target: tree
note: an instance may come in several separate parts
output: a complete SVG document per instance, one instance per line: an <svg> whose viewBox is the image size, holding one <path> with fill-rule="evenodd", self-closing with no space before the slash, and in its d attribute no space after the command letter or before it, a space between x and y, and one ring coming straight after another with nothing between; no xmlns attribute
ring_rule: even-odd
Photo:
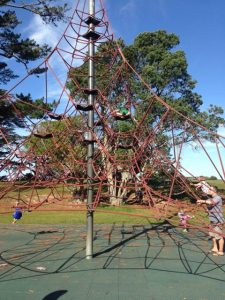
<svg viewBox="0 0 225 300"><path fill-rule="evenodd" d="M72 188L74 193L83 191L85 183L84 180L86 173L86 165L82 163L85 159L87 154L87 148L83 144L83 134L79 128L85 128L86 125L81 117L77 116L72 118L68 118L58 121L43 121L37 126L36 131L40 136L36 135L32 135L26 140L25 149L27 156L32 158L33 163L28 168L30 172L34 174L36 180L57 180L61 181L68 180L69 177L69 183L76 183L77 189ZM42 139L41 136L47 135L48 133L50 137L46 139Z"/></svg>
<svg viewBox="0 0 225 300"><path fill-rule="evenodd" d="M17 140L21 137L16 133L16 129L20 128L24 128L26 123L25 120L28 121L29 119L36 118L44 118L46 110L51 111L57 103L54 101L50 104L46 104L44 98L37 99L33 100L30 94L26 95L20 94L13 96L7 95L9 96L4 96L3 92L0 91L0 96L2 93L2 98L0 102L0 122L2 133L0 136L0 147L7 143L13 141Z"/></svg>
<svg viewBox="0 0 225 300"><path fill-rule="evenodd" d="M135 39L132 45L124 47L124 54L130 63L144 79L153 90L159 96L178 111L213 131L217 129L220 124L224 124L224 119L221 117L223 113L223 108L211 105L208 111L201 111L201 106L203 103L201 96L194 91L197 81L193 80L191 76L187 71L188 63L186 59L184 51L175 49L180 43L179 38L174 34L170 34L163 30L159 30L155 32L145 32L138 35ZM147 98L146 91L137 81L136 83L137 95L143 99ZM181 123L178 118L176 126L180 129ZM144 107L139 108L144 110Z"/></svg>
<svg viewBox="0 0 225 300"><path fill-rule="evenodd" d="M186 60L184 52L180 50L175 51L175 47L179 44L179 40L177 36L161 30L154 32L146 32L138 35L133 44L127 47L122 40L119 41L124 54L128 61L138 72L149 86L151 86L157 96L161 97L171 106L179 112L188 117L197 121L209 129L214 130L225 121L220 117L223 112L222 108L211 106L208 112L201 112L202 101L201 96L194 92L196 83L187 71L188 64ZM124 90L129 89L129 96L132 100L132 108L136 120L140 120L151 102L154 98L138 78L135 73L126 72L126 68L123 68L123 61L120 55L116 55L117 51L117 46L112 42L107 42L97 48L96 57L98 62L96 65L96 85L104 94L108 103L102 102L100 96L98 99L99 110L102 115L108 114L107 105L110 106L120 103L124 100ZM137 169L150 169L156 158L160 161L160 166L155 177L151 176L152 182L162 179L162 173L172 177L176 171L173 166L169 165L161 153L167 153L168 159L170 154L170 148L167 133L173 121L174 131L181 132L184 127L187 132L185 139L187 141L193 139L193 133L188 130L188 125L184 123L183 118L178 115L170 113L167 121L163 123L164 129L154 138L154 148L149 143L142 154L146 159L145 164L137 162ZM103 151L102 157L109 184L109 194L113 196L112 201L122 195L126 194L126 188L122 189L129 177L126 167L117 166L117 170L106 157ZM77 95L78 100L82 96L78 87L87 88L87 61L81 66L71 70L68 86L72 94ZM166 107L155 101L151 114L148 114L142 124L142 131L138 141L142 143L149 134L149 132L166 111ZM126 155L128 163L134 149L118 149L119 138L108 145L107 136L103 135L102 142L109 152L119 157ZM132 139L132 122L117 122L116 125L113 121L110 126L114 126L114 130L118 136L123 133L131 133L129 142L133 145L138 142ZM206 132L196 126L195 130L203 137L207 137ZM182 137L178 133L175 143L178 144L182 142ZM160 149L161 152L155 153L155 149ZM116 77L115 82L111 80Z"/></svg>
<svg viewBox="0 0 225 300"><path fill-rule="evenodd" d="M30 73L35 74L39 74L45 71L45 69L38 68L29 71L28 66L29 62L37 60L46 56L52 48L45 44L41 46L33 40L27 38L23 39L21 35L16 31L16 27L21 23L17 16L16 11L21 10L25 10L33 14L38 14L42 18L44 22L56 24L59 21L64 19L67 8L67 4L60 6L55 6L51 4L57 1L53 0L46 0L32 1L32 4L28 1L0 0L0 6L2 9L0 12L0 56L2 59L0 62L0 83L4 84L18 76L8 67L8 60L14 60L18 63L22 63Z"/></svg>
<svg viewBox="0 0 225 300"><path fill-rule="evenodd" d="M212 175L213 176L211 176L207 179L212 180L217 180L217 177Z"/></svg>
<svg viewBox="0 0 225 300"><path fill-rule="evenodd" d="M152 89L156 95L160 97L176 110L189 118L196 120L200 124L213 131L217 129L220 124L224 124L224 120L221 116L223 113L223 109L211 105L208 111L201 111L201 106L203 103L201 96L194 91L197 82L190 75L187 70L188 64L184 52L175 48L179 45L179 38L174 34L170 34L163 30L153 32L145 32L138 35L135 39L133 44L128 46L121 40L119 42L125 56L128 61ZM136 74L128 71L122 67L123 63L121 56L117 54L117 47L114 42L109 41L99 46L96 52L96 85L106 97L108 103L101 102L101 97L98 97L99 112L103 115L108 115L109 111L106 106L111 106L124 101L124 88L129 89L129 96L132 100L132 109L136 120L140 120L151 102L154 98L139 79ZM186 142L193 139L193 132L188 129L188 124L184 123L184 119L178 114L170 113L164 125L164 130L154 138L154 147L149 143L142 154L146 159L146 164L141 163L135 167L142 169L150 169L156 158L160 161L160 166L155 175L150 176L152 181L156 187L166 173L171 178L176 171L160 153L164 152L169 159L170 151L167 132L171 126L171 122L173 122L174 131L178 133L175 142L178 146L182 141L182 135L178 135L185 129L187 133L185 137ZM115 198L120 196L121 187L124 186L129 176L126 167L118 166L117 171L106 156L102 152L102 158L108 178L110 193ZM86 88L87 84L88 72L87 61L81 66L71 70L68 86L72 94L77 95L78 100L81 96L79 87ZM156 101L150 115L149 113L142 124L142 131L138 141L142 143L148 135L151 129L167 110L165 106ZM127 155L127 161L129 161L129 153L133 151L132 149L126 150L115 148L118 143L118 138L108 146L107 138L105 135L102 140L103 146L110 148L107 150L115 155ZM113 123L109 126L114 126L114 130L119 134L123 132L132 132L132 122L127 122L126 125L122 122L115 124ZM202 128L196 126L195 130L201 137L210 138ZM154 149L160 149L161 152L156 153ZM121 180L117 189L118 177ZM116 78L116 82L112 82L112 78ZM136 143L133 139L132 144ZM122 193L126 192L124 188Z"/></svg>
<svg viewBox="0 0 225 300"><path fill-rule="evenodd" d="M0 83L5 84L11 80L16 78L18 76L8 67L8 62L11 61L24 65L29 74L39 74L45 72L46 68L41 68L29 69L29 62L37 61L37 60L46 56L52 48L45 44L41 46L33 40L27 38L23 39L21 34L17 32L17 27L22 21L18 19L17 14L18 10L24 10L32 14L37 14L47 23L51 23L55 25L58 21L65 20L65 13L67 10L67 3L60 6L53 5L56 0L39 0L30 2L30 1L1 0L0 3L1 8L0 13ZM45 110L50 110L54 107L55 103L49 104L44 104L44 98L37 99L33 100L30 94L26 95L8 95L4 89L0 89L0 124L3 132L0 136L0 146L10 141L20 137L15 133L16 128L24 128L24 118L42 118L45 114ZM16 110L21 111L19 116Z"/></svg>

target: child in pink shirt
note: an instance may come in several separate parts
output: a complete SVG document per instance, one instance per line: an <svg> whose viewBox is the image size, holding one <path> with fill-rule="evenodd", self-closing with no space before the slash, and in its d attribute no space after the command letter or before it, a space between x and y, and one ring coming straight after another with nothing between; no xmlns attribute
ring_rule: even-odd
<svg viewBox="0 0 225 300"><path fill-rule="evenodd" d="M180 220L180 224L182 225L184 229L183 228L183 232L188 232L188 220L193 218L194 217L187 214L186 213L184 210L180 210L180 212L178 212L178 216Z"/></svg>

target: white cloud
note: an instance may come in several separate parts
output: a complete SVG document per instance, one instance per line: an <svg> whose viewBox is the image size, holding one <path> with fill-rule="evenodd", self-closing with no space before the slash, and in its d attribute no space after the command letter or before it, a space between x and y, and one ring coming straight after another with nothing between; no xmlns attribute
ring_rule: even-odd
<svg viewBox="0 0 225 300"><path fill-rule="evenodd" d="M125 5L120 9L120 13L127 14L134 14L136 10L136 2L133 0L129 0L131 1L127 1L129 2L125 4L127 5Z"/></svg>
<svg viewBox="0 0 225 300"><path fill-rule="evenodd" d="M72 60L72 53L74 49L67 43L65 39L61 39L67 24L62 23L57 27L47 24L45 24L39 16L34 16L31 20L29 26L25 29L30 39L34 39L37 43L42 44L46 43L54 50L56 46L57 46L65 51L61 51L61 54L64 60L69 64L73 62L73 66L81 65L81 61L76 59ZM64 62L56 50L55 50L48 60L48 64L50 65L48 76L48 93L49 97L55 97L60 94L60 88L62 92L62 87L65 84L67 75L68 69ZM78 43L74 40L70 39L70 44L74 43L73 48L76 44L76 50L84 46L82 44ZM69 26L67 33L71 37L74 33ZM60 80L61 86L59 83ZM55 75L57 78L56 80Z"/></svg>
<svg viewBox="0 0 225 300"><path fill-rule="evenodd" d="M54 48L57 44L67 25L67 23L62 22L58 23L58 27L50 24L46 24L39 15L33 15L28 26L24 30L24 32L28 32L29 38L33 39L39 43L41 44L46 43L52 47ZM74 8L75 4L74 5L74 0L67 0L68 6L69 7L71 8L67 14L69 16L70 16ZM55 3L58 5L62 5L61 1L59 1Z"/></svg>
<svg viewBox="0 0 225 300"><path fill-rule="evenodd" d="M40 16L36 15L31 19L31 21L26 31L29 31L29 37L30 39L34 39L37 43L42 44L46 43L52 47L55 47L59 39L60 34L57 28L54 26L47 24L45 24L42 20Z"/></svg>
<svg viewBox="0 0 225 300"><path fill-rule="evenodd" d="M76 20L73 24L73 29L69 26L67 30L68 43L64 38L60 39L69 23L60 23L57 27L49 24L44 23L40 16L36 15L32 15L29 21L29 25L23 28L23 34L31 39L34 39L37 43L42 44L46 43L54 50L57 45L60 53L60 54L56 51L54 51L48 60L48 64L49 70L47 78L48 82L48 94L50 98L55 97L60 94L60 90L64 87L66 81L68 70L68 66L69 65L73 65L73 67L77 67L83 63L83 58L79 56L79 50L76 52L78 56L72 58L72 54L75 47L78 50L83 48L85 45L78 40L72 38L77 37L76 32L83 33L79 29L79 20L75 13L75 18ZM70 0L70 7L75 6L74 1ZM96 12L100 9L98 2L96 5ZM32 64L32 68L36 66L41 63L34 62L34 66ZM38 89L38 91L42 96L43 92L42 89ZM36 88L34 93L38 94ZM87 48L82 51L87 52ZM70 15L72 12L72 8L69 13ZM83 32L87 29L82 28ZM86 11L88 12L88 7L86 7ZM66 65L64 61L68 64ZM32 86L32 83L29 85Z"/></svg>

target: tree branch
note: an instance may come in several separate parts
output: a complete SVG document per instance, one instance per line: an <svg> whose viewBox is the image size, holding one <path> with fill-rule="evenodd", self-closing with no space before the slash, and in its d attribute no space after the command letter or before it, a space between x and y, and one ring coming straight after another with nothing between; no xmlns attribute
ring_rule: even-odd
<svg viewBox="0 0 225 300"><path fill-rule="evenodd" d="M33 4L29 4L25 5L27 4L21 5L9 4L5 4L5 6L18 9L23 9L28 11L32 13L39 14L34 10L32 10L32 7L38 4L35 3L31 3Z"/></svg>

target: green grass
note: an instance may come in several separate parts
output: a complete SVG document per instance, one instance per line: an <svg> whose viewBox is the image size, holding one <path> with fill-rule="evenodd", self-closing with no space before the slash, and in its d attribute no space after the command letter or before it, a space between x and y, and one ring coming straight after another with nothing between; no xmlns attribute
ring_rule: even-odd
<svg viewBox="0 0 225 300"><path fill-rule="evenodd" d="M102 212L94 212L94 222L97 224L110 224L114 223L123 224L146 224L158 222L160 221L153 217L151 210L147 209L137 208L131 206L129 207L105 207L101 206L97 208ZM74 211L37 211L30 212L24 212L23 217L18 223L21 224L78 224L86 224L86 212ZM4 214L4 209L2 206L0 213L0 223L6 224L10 224L12 221L13 209L10 213ZM221 194L225 195L225 183L221 180L207 180L209 184L213 186L217 186ZM38 188L38 195L44 195L49 195L50 189L45 187L43 188ZM24 189L21 193L23 197L30 194L30 190ZM63 192L63 188L59 185L56 189L58 190L59 194ZM16 195L18 196L16 191L13 191L11 195L16 201ZM171 221L177 222L176 211L174 216ZM0 183L0 188L5 187L8 183ZM7 199L3 199L2 203L8 203L9 200ZM198 216L195 217L197 218L192 220L193 223L197 222ZM69 195L69 190L66 190L64 194ZM201 218L203 217L199 215ZM144 216L137 216L142 215ZM206 221L207 223L207 216Z"/></svg>
<svg viewBox="0 0 225 300"><path fill-rule="evenodd" d="M37 211L33 212L24 212L22 219L17 222L19 224L28 224L51 225L58 225L60 224L65 225L80 224L78 225L86 224L86 212L68 211L52 212ZM145 225L164 222L162 220L158 220L155 218L151 218L147 216L147 209L142 214L146 214L146 217L141 217L130 215L124 215L113 213L108 213L107 210L104 212L94 212L94 224L114 224L112 223L120 224L128 224ZM196 213L195 218L189 221L190 224L200 226L198 217L200 217L201 221L208 222L208 217L205 212L198 211L198 216ZM2 224L10 224L13 220L11 212L7 214L1 214L0 219ZM179 220L176 214L170 221L175 225L179 225ZM141 212L133 211L132 213L139 213ZM121 212L122 210L118 210Z"/></svg>
<svg viewBox="0 0 225 300"><path fill-rule="evenodd" d="M124 208L112 207L103 207L100 212L94 212L94 222L98 224L110 224L114 223L137 224L149 224L149 222L155 222L155 219L149 218L150 212L146 209ZM24 212L22 219L18 221L18 224L86 224L86 212L72 211L34 211L32 212ZM0 216L0 222L4 224L8 224L12 222L12 213L2 214ZM136 214L146 215L146 217L133 216ZM126 214L118 214L122 212Z"/></svg>
<svg viewBox="0 0 225 300"><path fill-rule="evenodd" d="M225 184L222 180L216 179L218 180L207 180L207 181L211 186L215 186L220 190L224 190L224 194L225 192Z"/></svg>

